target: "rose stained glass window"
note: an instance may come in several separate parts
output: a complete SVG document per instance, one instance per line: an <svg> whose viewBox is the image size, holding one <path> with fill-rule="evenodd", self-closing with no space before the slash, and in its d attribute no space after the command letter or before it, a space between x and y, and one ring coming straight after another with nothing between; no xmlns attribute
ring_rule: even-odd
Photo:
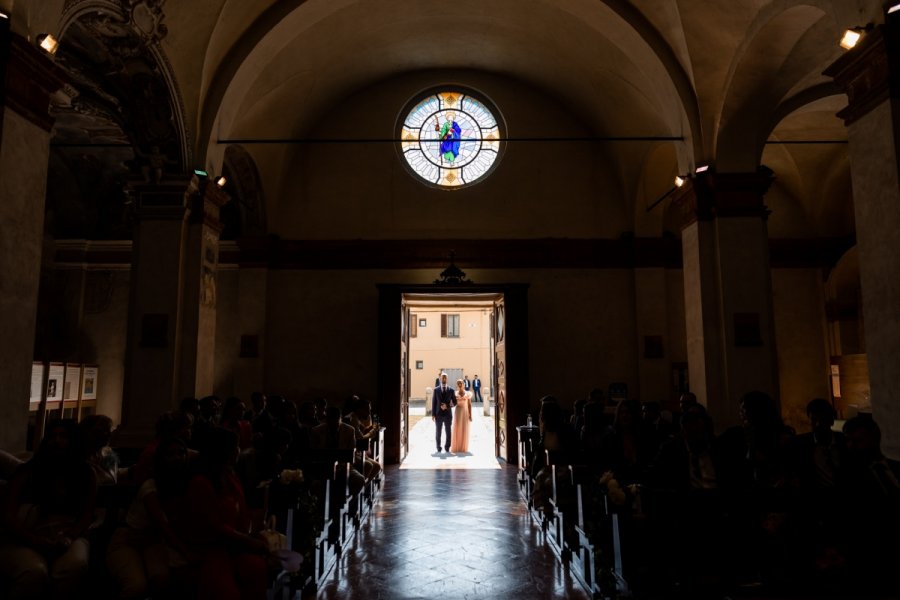
<svg viewBox="0 0 900 600"><path fill-rule="evenodd" d="M400 135L402 153L407 164L413 172L428 183L444 188L456 188L472 184L488 173L496 163L500 150L500 129L497 119L484 102L463 91L451 90L432 93L414 104L402 123Z"/></svg>

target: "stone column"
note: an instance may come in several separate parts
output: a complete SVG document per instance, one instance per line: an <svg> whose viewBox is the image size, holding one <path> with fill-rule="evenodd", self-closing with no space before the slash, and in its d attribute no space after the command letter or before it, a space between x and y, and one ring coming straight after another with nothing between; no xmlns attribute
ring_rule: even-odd
<svg viewBox="0 0 900 600"><path fill-rule="evenodd" d="M852 184L859 258L866 348L873 416L882 429L882 449L889 458L900 459L900 167L898 161L900 140L900 25L891 24L879 26L867 34L855 48L847 52L825 71L848 94L849 106L837 115L844 119L848 129Z"/></svg>
<svg viewBox="0 0 900 600"><path fill-rule="evenodd" d="M190 213L184 258L184 281L181 330L181 364L177 397L202 397L212 394L214 383L214 369L216 326L216 273L218 262L218 246L222 225L219 220L219 209L228 199L227 194L213 182L194 178L190 192Z"/></svg>
<svg viewBox="0 0 900 600"><path fill-rule="evenodd" d="M9 33L9 19L0 19L0 341L0 448L12 451L25 450L29 405L30 387L42 246L50 133L53 122L48 113L50 96L64 86L63 74L45 54L19 35Z"/></svg>
<svg viewBox="0 0 900 600"><path fill-rule="evenodd" d="M153 437L155 422L160 414L175 407L178 393L181 346L180 339L182 313L181 309L184 287L184 256L186 243L189 194L186 190L188 182L187 177L163 181L158 184L134 186L139 219L134 232L129 319L121 429L118 433L116 443L125 446L139 446Z"/></svg>
<svg viewBox="0 0 900 600"><path fill-rule="evenodd" d="M761 199L773 180L770 172L746 174L699 174L678 190L675 201L682 205L688 218L682 233L685 309L690 388L707 407L719 430L738 424L740 398L749 391L759 390L778 400L778 386L766 217L768 213Z"/></svg>

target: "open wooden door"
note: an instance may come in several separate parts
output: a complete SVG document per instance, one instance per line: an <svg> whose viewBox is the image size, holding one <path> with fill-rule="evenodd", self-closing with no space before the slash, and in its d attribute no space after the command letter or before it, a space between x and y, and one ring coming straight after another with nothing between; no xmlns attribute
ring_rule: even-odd
<svg viewBox="0 0 900 600"><path fill-rule="evenodd" d="M493 312L494 368L492 387L492 392L496 402L495 411L495 433L496 455L507 461L509 460L507 446L507 418L506 351L506 316L504 298L495 300Z"/></svg>
<svg viewBox="0 0 900 600"><path fill-rule="evenodd" d="M401 463L408 454L409 448L409 386L410 382L409 373L409 333L410 311L405 300L401 300L401 319L400 386L401 395L400 402L400 447L399 459Z"/></svg>

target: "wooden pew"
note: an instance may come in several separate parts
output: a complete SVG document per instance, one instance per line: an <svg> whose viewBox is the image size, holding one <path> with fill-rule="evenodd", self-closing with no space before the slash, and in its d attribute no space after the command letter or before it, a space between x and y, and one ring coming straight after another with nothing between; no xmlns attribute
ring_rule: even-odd
<svg viewBox="0 0 900 600"><path fill-rule="evenodd" d="M578 475L573 480L576 496L576 514L577 522L574 528L575 538L569 543L573 558L572 572L593 598L614 597L626 597L630 595L630 589L624 576L619 523L619 515L614 509L605 491L587 487L590 477L579 477L585 472L576 468L571 472ZM604 567L610 574L614 590L604 589L596 574L598 559L602 561ZM600 526L589 532L586 526L589 519L599 522ZM599 494L599 504L594 505L588 504L588 496L595 497Z"/></svg>

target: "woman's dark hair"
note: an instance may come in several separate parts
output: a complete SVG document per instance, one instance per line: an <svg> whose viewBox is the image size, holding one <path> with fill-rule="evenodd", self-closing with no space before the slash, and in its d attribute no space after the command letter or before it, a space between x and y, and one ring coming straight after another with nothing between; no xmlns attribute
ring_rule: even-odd
<svg viewBox="0 0 900 600"><path fill-rule="evenodd" d="M242 401L237 397L232 396L227 398L223 406L221 415L224 421L226 415L227 415L233 410L237 407L242 406ZM243 408L241 412L237 417L238 420L242 419Z"/></svg>
<svg viewBox="0 0 900 600"><path fill-rule="evenodd" d="M189 480L189 473L185 459L184 469L173 469L165 460L170 447L176 446L182 449L186 455L187 447L184 441L173 436L161 440L154 453L153 462L153 478L160 496L165 497L179 496L186 491Z"/></svg>
<svg viewBox="0 0 900 600"><path fill-rule="evenodd" d="M184 429L190 429L193 425L193 417L191 413L180 410L164 412L157 420L155 428L156 437L162 439L177 437L177 434Z"/></svg>
<svg viewBox="0 0 900 600"><path fill-rule="evenodd" d="M219 427L210 429L204 440L204 444L200 451L199 460L199 473L209 478L215 488L221 490L223 472L238 447L239 441L238 435L233 431Z"/></svg>
<svg viewBox="0 0 900 600"><path fill-rule="evenodd" d="M619 402L616 410L615 425L617 428L620 424L620 413L623 409L627 411L632 418L631 427L636 428L641 420L641 405L639 401L634 399L624 399Z"/></svg>

